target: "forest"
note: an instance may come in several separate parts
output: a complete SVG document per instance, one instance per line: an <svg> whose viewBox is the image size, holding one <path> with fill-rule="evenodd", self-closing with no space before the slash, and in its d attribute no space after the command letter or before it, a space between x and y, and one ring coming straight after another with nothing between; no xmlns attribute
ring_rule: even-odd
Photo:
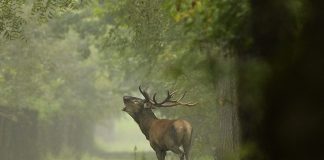
<svg viewBox="0 0 324 160"><path fill-rule="evenodd" d="M324 141L324 47L323 43L324 31L324 1L319 0L141 0L0 0L0 160L142 160L157 159L153 150L134 120L122 110L124 106L123 96L146 98L138 89L139 85L160 102L164 99L167 91L177 90L176 96L186 93L182 101L198 103L193 106L180 106L152 109L158 118L171 119L184 119L190 122L193 129L191 160L297 160L324 159L323 151ZM180 159L169 151L165 159L170 160Z"/></svg>

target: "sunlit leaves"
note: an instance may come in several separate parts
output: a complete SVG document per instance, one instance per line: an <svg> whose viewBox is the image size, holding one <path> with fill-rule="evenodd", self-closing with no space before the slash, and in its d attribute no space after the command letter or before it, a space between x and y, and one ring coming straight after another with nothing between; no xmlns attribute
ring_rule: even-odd
<svg viewBox="0 0 324 160"><path fill-rule="evenodd" d="M20 0L0 0L0 33L5 39L9 40L20 38L24 39L24 28L27 23L34 22L42 23L46 22L51 19L63 12L81 7L86 4L90 3L91 1L84 2L80 0L34 0L30 1Z"/></svg>
<svg viewBox="0 0 324 160"><path fill-rule="evenodd" d="M176 4L174 1L166 1L167 6L170 10L171 15L174 17L175 21L186 26L187 32L195 33L196 38L202 40L211 39L218 42L218 45L227 45L236 41L243 38L242 36L247 32L246 28L242 28L247 21L247 17L249 16L249 7L247 1L223 0L178 0Z"/></svg>
<svg viewBox="0 0 324 160"><path fill-rule="evenodd" d="M82 3L78 1L80 0L35 0L32 5L31 14L36 17L37 17L38 21L43 22L47 22L48 19L51 19L58 13L73 9L78 7L79 3Z"/></svg>
<svg viewBox="0 0 324 160"><path fill-rule="evenodd" d="M6 0L2 0L4 1L0 1L0 32L3 37L7 39L12 39L19 38L22 31L22 28L25 23L26 25L26 20L21 17L22 13L22 5L24 1L20 0L16 1Z"/></svg>

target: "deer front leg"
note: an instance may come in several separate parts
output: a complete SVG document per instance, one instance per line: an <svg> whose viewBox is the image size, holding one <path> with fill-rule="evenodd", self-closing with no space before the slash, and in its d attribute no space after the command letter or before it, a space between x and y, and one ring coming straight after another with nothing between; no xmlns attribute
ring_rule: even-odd
<svg viewBox="0 0 324 160"><path fill-rule="evenodd" d="M156 153L156 157L157 155L158 160L165 160L166 152L167 151L158 150L156 152L155 150Z"/></svg>
<svg viewBox="0 0 324 160"><path fill-rule="evenodd" d="M153 149L156 153L157 159L160 160L165 160L166 152L167 151L163 150L159 147L157 146L159 145L157 145L151 141L150 140L150 144Z"/></svg>

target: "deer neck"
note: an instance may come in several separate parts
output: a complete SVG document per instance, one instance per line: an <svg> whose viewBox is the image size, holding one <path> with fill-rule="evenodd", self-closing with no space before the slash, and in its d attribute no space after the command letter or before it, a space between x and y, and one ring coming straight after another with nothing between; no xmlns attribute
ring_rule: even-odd
<svg viewBox="0 0 324 160"><path fill-rule="evenodd" d="M140 128L142 132L146 137L146 139L149 139L149 131L153 122L154 121L158 119L152 111L151 109L144 109L144 110L140 112L133 117L135 121L136 121Z"/></svg>

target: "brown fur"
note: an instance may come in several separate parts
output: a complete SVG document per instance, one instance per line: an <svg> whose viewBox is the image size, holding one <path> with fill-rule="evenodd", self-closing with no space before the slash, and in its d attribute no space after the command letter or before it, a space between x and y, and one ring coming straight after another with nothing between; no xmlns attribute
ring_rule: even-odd
<svg viewBox="0 0 324 160"><path fill-rule="evenodd" d="M156 153L158 160L164 160L166 155L166 151L171 151L179 155L181 160L185 159L189 160L189 154L191 146L191 142L192 128L190 123L185 120L177 119L179 120L158 119L154 114L150 108L144 108L144 100L134 97L125 96L124 99L125 108L122 110L129 114L136 122L139 126L141 130L146 137L147 140L149 140L151 146ZM183 151L179 148L182 146L183 147Z"/></svg>

